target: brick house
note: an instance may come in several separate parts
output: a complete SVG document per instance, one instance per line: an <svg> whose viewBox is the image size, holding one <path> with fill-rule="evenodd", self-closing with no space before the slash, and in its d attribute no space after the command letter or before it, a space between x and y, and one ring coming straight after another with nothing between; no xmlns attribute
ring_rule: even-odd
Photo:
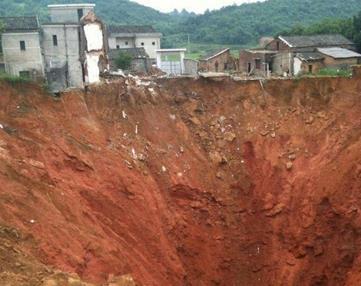
<svg viewBox="0 0 361 286"><path fill-rule="evenodd" d="M246 50L241 50L239 56L239 70L240 72L249 76L253 75L256 76L260 76L265 77L269 75L271 71L271 65L272 57L278 52L269 50L259 49L248 49Z"/></svg>
<svg viewBox="0 0 361 286"><path fill-rule="evenodd" d="M272 68L271 66L272 73L279 75L285 75L283 74L293 75L297 74L299 71L300 60L304 62L311 61L316 63L321 67L320 60L316 61L312 57L318 52L317 49L322 48L341 48L347 50L354 51L356 48L355 44L343 36L336 34L334 35L325 35L303 36L280 36L266 45L265 49L268 50L277 52L272 60ZM312 69L309 64L307 70L314 72L319 68ZM326 67L328 62L327 61L323 63Z"/></svg>
<svg viewBox="0 0 361 286"><path fill-rule="evenodd" d="M230 70L234 70L235 68L235 62L230 52L229 48L225 49L223 49L213 53L207 55L203 57L199 60L199 70L203 72L224 72Z"/></svg>

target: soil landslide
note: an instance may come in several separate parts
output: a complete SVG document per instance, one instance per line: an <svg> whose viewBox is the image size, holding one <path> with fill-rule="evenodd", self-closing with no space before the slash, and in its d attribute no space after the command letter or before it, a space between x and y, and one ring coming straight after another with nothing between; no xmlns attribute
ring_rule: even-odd
<svg viewBox="0 0 361 286"><path fill-rule="evenodd" d="M230 80L192 79L171 79L149 82L133 77L91 88L88 92L72 91L54 99L37 86L0 84L0 285L142 285L147 286L272 285L361 285L361 77L351 78L326 78L238 82Z"/></svg>

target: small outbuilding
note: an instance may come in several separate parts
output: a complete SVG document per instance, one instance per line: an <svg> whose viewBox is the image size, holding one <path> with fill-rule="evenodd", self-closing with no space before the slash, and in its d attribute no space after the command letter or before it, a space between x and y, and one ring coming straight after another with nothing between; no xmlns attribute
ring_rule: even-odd
<svg viewBox="0 0 361 286"><path fill-rule="evenodd" d="M224 72L230 70L234 70L235 68L235 62L232 56L229 48L226 48L207 55L203 57L199 60L199 70L202 72Z"/></svg>
<svg viewBox="0 0 361 286"><path fill-rule="evenodd" d="M361 63L361 54L358 53L351 50L346 49L338 47L333 47L329 48L318 48L317 50L324 58L324 65L329 68L337 68L346 69L353 65L355 65Z"/></svg>
<svg viewBox="0 0 361 286"><path fill-rule="evenodd" d="M243 74L250 76L259 76L266 77L270 75L271 71L271 67L272 57L278 52L268 50L260 49L249 49L247 50L241 50L239 58L239 71Z"/></svg>

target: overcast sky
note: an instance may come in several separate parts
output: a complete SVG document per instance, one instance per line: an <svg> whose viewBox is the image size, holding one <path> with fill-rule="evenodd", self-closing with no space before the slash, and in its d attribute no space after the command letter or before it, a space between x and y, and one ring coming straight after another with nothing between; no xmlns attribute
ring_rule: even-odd
<svg viewBox="0 0 361 286"><path fill-rule="evenodd" d="M257 2L257 0L172 0L131 0L137 2L143 5L151 7L163 12L169 12L175 9L181 10L184 8L189 11L192 11L197 13L201 13L208 9L212 10L221 8L221 7L230 5L235 4L241 4L247 2Z"/></svg>

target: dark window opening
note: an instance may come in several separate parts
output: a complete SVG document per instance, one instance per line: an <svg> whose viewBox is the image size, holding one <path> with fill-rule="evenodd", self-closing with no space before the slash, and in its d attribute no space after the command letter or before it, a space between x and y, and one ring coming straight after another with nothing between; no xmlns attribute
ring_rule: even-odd
<svg viewBox="0 0 361 286"><path fill-rule="evenodd" d="M125 45L128 45L128 41L127 42L126 40Z"/></svg>
<svg viewBox="0 0 361 286"><path fill-rule="evenodd" d="M80 20L82 18L84 14L83 13L83 9L77 9L78 16L78 20Z"/></svg>
<svg viewBox="0 0 361 286"><path fill-rule="evenodd" d="M257 69L261 69L261 60L259 59L255 59L255 68Z"/></svg>
<svg viewBox="0 0 361 286"><path fill-rule="evenodd" d="M277 45L276 43L277 46L277 50L280 50L280 42L277 41Z"/></svg>
<svg viewBox="0 0 361 286"><path fill-rule="evenodd" d="M154 42L152 42L152 45L155 46L157 44Z"/></svg>
<svg viewBox="0 0 361 286"><path fill-rule="evenodd" d="M116 45L116 49L120 49L120 46L118 45Z"/></svg>
<svg viewBox="0 0 361 286"><path fill-rule="evenodd" d="M217 60L215 63L215 68L216 72L218 72L219 64Z"/></svg>
<svg viewBox="0 0 361 286"><path fill-rule="evenodd" d="M58 42L57 35L53 35L52 39L53 37L53 46L58 46Z"/></svg>
<svg viewBox="0 0 361 286"><path fill-rule="evenodd" d="M248 63L248 67L247 70L249 74L251 71L251 63Z"/></svg>
<svg viewBox="0 0 361 286"><path fill-rule="evenodd" d="M26 50L26 46L25 41L20 41L20 49L21 51L25 51Z"/></svg>
<svg viewBox="0 0 361 286"><path fill-rule="evenodd" d="M311 65L309 65L308 68L309 73L312 73L313 69L313 66Z"/></svg>
<svg viewBox="0 0 361 286"><path fill-rule="evenodd" d="M19 74L20 77L23 78L30 79L30 72L28 71L20 71Z"/></svg>
<svg viewBox="0 0 361 286"><path fill-rule="evenodd" d="M144 42L142 42L141 45L144 46Z"/></svg>

